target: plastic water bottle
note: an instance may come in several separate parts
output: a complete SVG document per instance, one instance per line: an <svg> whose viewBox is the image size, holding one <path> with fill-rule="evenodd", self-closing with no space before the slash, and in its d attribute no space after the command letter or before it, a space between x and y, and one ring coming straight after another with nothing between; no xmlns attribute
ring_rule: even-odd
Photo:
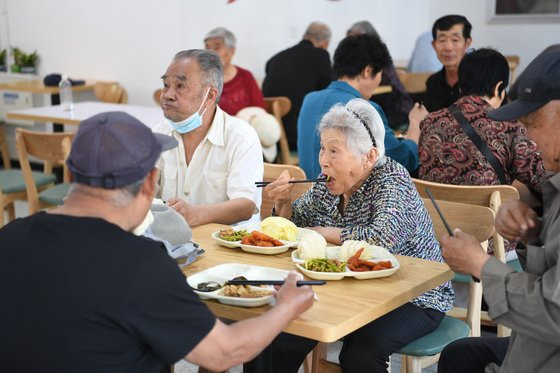
<svg viewBox="0 0 560 373"><path fill-rule="evenodd" d="M73 106L72 87L67 75L62 75L62 79L59 84L59 89L61 106L64 111L73 111Z"/></svg>

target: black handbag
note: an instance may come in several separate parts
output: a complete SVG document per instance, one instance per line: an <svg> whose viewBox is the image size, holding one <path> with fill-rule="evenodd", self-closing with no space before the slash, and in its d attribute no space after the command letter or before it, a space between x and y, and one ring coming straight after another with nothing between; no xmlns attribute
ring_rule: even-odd
<svg viewBox="0 0 560 373"><path fill-rule="evenodd" d="M465 117L455 105L448 106L448 108L453 116L459 123L464 131L470 139L475 145L482 154L488 161L494 169L499 179L501 184L507 185L508 184L502 165L486 144L474 129Z"/></svg>

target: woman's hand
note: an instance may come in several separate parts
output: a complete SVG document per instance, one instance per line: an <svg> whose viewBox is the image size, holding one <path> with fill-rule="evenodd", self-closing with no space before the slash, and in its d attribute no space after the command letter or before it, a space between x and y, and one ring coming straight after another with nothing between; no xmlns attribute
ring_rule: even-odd
<svg viewBox="0 0 560 373"><path fill-rule="evenodd" d="M341 240L340 237L342 232L342 228L332 227L307 227L307 228L315 231L323 236L327 242L339 245L341 244Z"/></svg>
<svg viewBox="0 0 560 373"><path fill-rule="evenodd" d="M287 183L292 179L288 171L284 170L277 179L266 186L265 190L269 197L274 200L275 204L282 204L291 203L291 192L294 185Z"/></svg>

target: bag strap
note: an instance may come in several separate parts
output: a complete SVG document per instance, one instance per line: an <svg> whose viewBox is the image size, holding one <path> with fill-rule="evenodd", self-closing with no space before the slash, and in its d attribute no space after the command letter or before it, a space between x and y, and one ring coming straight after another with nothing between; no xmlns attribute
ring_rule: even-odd
<svg viewBox="0 0 560 373"><path fill-rule="evenodd" d="M507 181L502 165L471 125L465 117L455 105L448 106L448 108L453 116L459 123L464 131L482 154L488 161L495 171L502 185L503 184L507 184Z"/></svg>

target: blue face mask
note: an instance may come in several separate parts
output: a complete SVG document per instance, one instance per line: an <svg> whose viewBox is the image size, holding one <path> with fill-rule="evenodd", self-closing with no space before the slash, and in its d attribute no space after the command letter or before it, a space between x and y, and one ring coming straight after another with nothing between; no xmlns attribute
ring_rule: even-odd
<svg viewBox="0 0 560 373"><path fill-rule="evenodd" d="M206 99L210 89L209 87L200 106L198 110L190 116L182 121L178 122L175 122L169 119L168 120L169 124L179 133L184 134L190 132L194 130L202 125L202 115L204 115L206 108L204 110L201 115L199 112L203 105Z"/></svg>

